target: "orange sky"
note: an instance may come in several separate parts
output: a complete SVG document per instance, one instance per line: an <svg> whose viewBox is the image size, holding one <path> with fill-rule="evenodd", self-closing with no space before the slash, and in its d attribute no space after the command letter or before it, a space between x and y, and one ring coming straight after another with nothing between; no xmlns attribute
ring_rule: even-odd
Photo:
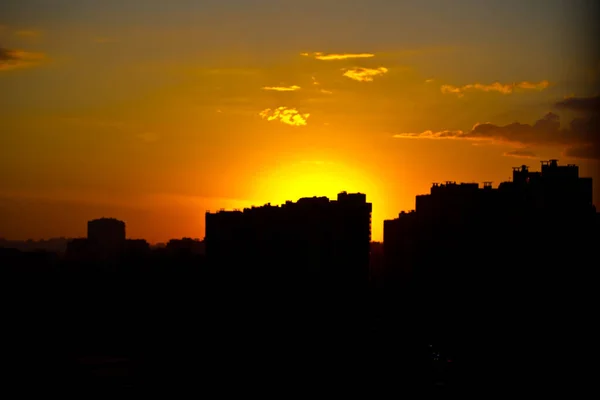
<svg viewBox="0 0 600 400"><path fill-rule="evenodd" d="M469 1L446 2L430 0L418 2L374 0L366 7L333 0L309 1L301 7L285 1L158 2L154 0L89 4L62 0L52 7L42 1L5 1L0 7L0 237L15 239L84 236L87 220L104 216L125 220L129 236L157 242L183 236L204 237L204 211L283 202L313 195L334 198L339 191L364 192L373 204L373 239L382 240L383 220L413 207L415 195L428 192L432 182L449 180L475 182L508 180L512 166L526 164L536 171L542 158L580 164L581 174L598 180L598 132L569 122L585 116L564 99L597 96L600 62L592 47L592 1L574 0L567 9L563 2ZM600 195L596 182L594 192L596 206Z"/></svg>

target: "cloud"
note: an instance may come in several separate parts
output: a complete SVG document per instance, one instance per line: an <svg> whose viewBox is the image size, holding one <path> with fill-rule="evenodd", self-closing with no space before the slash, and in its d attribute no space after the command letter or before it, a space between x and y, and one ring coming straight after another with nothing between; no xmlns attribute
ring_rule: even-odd
<svg viewBox="0 0 600 400"><path fill-rule="evenodd" d="M573 119L566 128L561 128L559 116L550 112L532 124L514 123L502 126L487 123L483 124L475 124L471 130L466 132L459 130L448 130L436 132L430 130L419 133L403 133L392 135L396 138L429 139L447 139L485 141L497 144L511 145L519 148L537 146L560 146L564 148L564 154L569 157L600 160L600 119L597 112L584 115Z"/></svg>
<svg viewBox="0 0 600 400"><path fill-rule="evenodd" d="M369 53L353 53L331 54L325 54L321 52L316 52L314 53L301 53L302 56L312 57L318 60L330 61L331 60L341 60L361 58L371 58L376 55Z"/></svg>
<svg viewBox="0 0 600 400"><path fill-rule="evenodd" d="M493 92L493 91L505 94L510 94L517 90L542 90L547 88L551 84L546 80L535 83L526 81L517 83L503 84L499 82L495 82L491 84L483 84L477 83L464 85L459 87L451 85L442 85L440 88L441 92L445 94L455 94L462 98L465 92L474 91Z"/></svg>
<svg viewBox="0 0 600 400"><path fill-rule="evenodd" d="M585 143L572 145L565 150L564 155L576 158L600 160L600 96L594 96L592 97L572 97L558 101L555 105L556 108L578 112L580 116L571 121L570 126L571 130L589 138Z"/></svg>
<svg viewBox="0 0 600 400"><path fill-rule="evenodd" d="M456 130L452 131L450 130L438 131L436 132L429 130L419 133L402 133L393 135L394 138L422 139L452 139L463 138L464 132L460 130Z"/></svg>
<svg viewBox="0 0 600 400"><path fill-rule="evenodd" d="M600 96L596 96L592 97L584 98L571 97L567 98L556 103L555 106L559 109L563 109L582 112L591 112L589 113L597 112L600 108Z"/></svg>
<svg viewBox="0 0 600 400"><path fill-rule="evenodd" d="M520 158L537 158L536 154L531 151L527 150L517 149L515 150L509 151L504 153L504 156Z"/></svg>
<svg viewBox="0 0 600 400"><path fill-rule="evenodd" d="M16 32L15 30L15 35L22 37L31 38L39 37L41 34L41 32L37 30L17 30Z"/></svg>
<svg viewBox="0 0 600 400"><path fill-rule="evenodd" d="M294 108L290 108L282 106L275 109L265 109L258 114L264 119L268 121L279 121L285 124L296 126L303 126L307 125L307 120L311 114L307 113L300 113Z"/></svg>
<svg viewBox="0 0 600 400"><path fill-rule="evenodd" d="M434 81L434 79L427 79L426 78L425 83L433 83Z"/></svg>
<svg viewBox="0 0 600 400"><path fill-rule="evenodd" d="M333 94L333 92L325 89L321 89L320 92L324 94Z"/></svg>
<svg viewBox="0 0 600 400"><path fill-rule="evenodd" d="M373 82L374 77L382 75L388 72L388 69L384 67L380 67L375 69L368 68L356 67L357 68L346 69L343 75L344 76L357 81L362 82Z"/></svg>
<svg viewBox="0 0 600 400"><path fill-rule="evenodd" d="M34 66L38 64L45 59L45 55L42 53L28 52L20 50L12 50L4 48L0 48L0 71L13 70L13 69L24 68Z"/></svg>
<svg viewBox="0 0 600 400"><path fill-rule="evenodd" d="M265 87L261 88L264 90L273 91L285 92L292 91L296 91L301 89L301 87L299 86L294 85L292 86L286 86L288 87L283 86L269 87Z"/></svg>

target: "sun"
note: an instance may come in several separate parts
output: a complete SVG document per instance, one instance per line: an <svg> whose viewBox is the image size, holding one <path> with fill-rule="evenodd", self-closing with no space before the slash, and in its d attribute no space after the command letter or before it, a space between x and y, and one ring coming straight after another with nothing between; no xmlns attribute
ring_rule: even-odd
<svg viewBox="0 0 600 400"><path fill-rule="evenodd" d="M265 173L263 177L256 184L256 198L265 199L272 203L283 203L288 200L295 201L302 197L325 196L335 200L338 193L344 191L365 193L367 189L364 184L364 179L346 166L335 162L319 160L305 160L281 165Z"/></svg>
<svg viewBox="0 0 600 400"><path fill-rule="evenodd" d="M373 203L373 218L379 218L380 211L376 208L381 199L379 191L382 190L375 180L371 179L365 171L356 166L352 166L347 163L322 159L307 159L303 160L280 164L277 168L272 168L262 173L254 182L253 198L257 199L264 204L269 203L276 205L306 197L327 197L331 200L336 199L338 194L343 191L351 193L366 193L367 201ZM381 235L377 226L373 226L373 233L378 239Z"/></svg>

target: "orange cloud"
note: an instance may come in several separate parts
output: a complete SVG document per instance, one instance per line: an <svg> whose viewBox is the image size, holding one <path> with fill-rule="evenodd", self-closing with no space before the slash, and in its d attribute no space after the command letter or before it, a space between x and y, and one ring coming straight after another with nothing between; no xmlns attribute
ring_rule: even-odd
<svg viewBox="0 0 600 400"><path fill-rule="evenodd" d="M291 91L296 91L302 88L300 86L292 85L294 86L290 86L284 87L285 86L268 87L264 87L262 88L263 90L274 91L286 92Z"/></svg>
<svg viewBox="0 0 600 400"><path fill-rule="evenodd" d="M30 67L38 64L45 59L45 55L42 53L28 52L20 50L13 50L2 48L0 48L0 71L4 71L16 69Z"/></svg>
<svg viewBox="0 0 600 400"><path fill-rule="evenodd" d="M534 90L542 90L547 88L551 84L546 80L538 82L531 82L525 81L517 83L503 84L499 82L495 82L491 84L481 84L479 83L469 84L459 87L451 85L442 85L440 89L443 94L455 94L461 97L468 91L498 92L504 94L509 94L513 93L515 89Z"/></svg>
<svg viewBox="0 0 600 400"><path fill-rule="evenodd" d="M262 118L268 121L279 121L285 124L296 126L303 126L307 125L307 120L311 114L307 113L300 113L294 108L290 108L282 106L275 109L271 109L269 108L262 111L259 114Z"/></svg>
<svg viewBox="0 0 600 400"><path fill-rule="evenodd" d="M429 130L419 133L402 133L393 135L394 138L424 139L452 139L463 138L464 132L460 130L450 130L438 131L436 132Z"/></svg>
<svg viewBox="0 0 600 400"><path fill-rule="evenodd" d="M328 90L322 89L319 91L324 94L333 94L333 92Z"/></svg>
<svg viewBox="0 0 600 400"><path fill-rule="evenodd" d="M388 72L388 69L384 67L374 68L376 69L357 67L355 68L345 70L343 75L351 79L362 82L373 82L374 77L382 75Z"/></svg>
<svg viewBox="0 0 600 400"><path fill-rule="evenodd" d="M302 56L311 56L318 60L326 60L324 61L333 60L342 60L358 58L370 58L376 55L369 53L353 53L331 54L325 54L321 52L316 52L314 53L301 53Z"/></svg>

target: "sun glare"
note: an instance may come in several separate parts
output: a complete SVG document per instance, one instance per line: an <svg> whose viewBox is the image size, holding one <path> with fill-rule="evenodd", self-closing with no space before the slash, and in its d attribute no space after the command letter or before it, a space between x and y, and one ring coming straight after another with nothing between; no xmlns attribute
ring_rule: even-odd
<svg viewBox="0 0 600 400"><path fill-rule="evenodd" d="M262 200L263 204L268 203L275 205L282 204L289 200L294 202L303 197L324 196L332 200L336 199L338 193L345 191L352 193L360 192L367 194L367 201L373 203L373 219L378 218L380 211L376 208L381 199L376 182L371 179L358 166L352 167L347 164L323 159L307 160L284 164L265 172L263 176L255 180L254 198ZM376 240L382 235L378 226L373 226L373 235Z"/></svg>
<svg viewBox="0 0 600 400"><path fill-rule="evenodd" d="M287 164L267 172L263 178L263 182L257 182L257 192L255 197L266 200L274 204L283 203L288 200L295 201L302 197L323 196L335 199L340 191L369 193L360 175L343 165L324 160L312 160Z"/></svg>

